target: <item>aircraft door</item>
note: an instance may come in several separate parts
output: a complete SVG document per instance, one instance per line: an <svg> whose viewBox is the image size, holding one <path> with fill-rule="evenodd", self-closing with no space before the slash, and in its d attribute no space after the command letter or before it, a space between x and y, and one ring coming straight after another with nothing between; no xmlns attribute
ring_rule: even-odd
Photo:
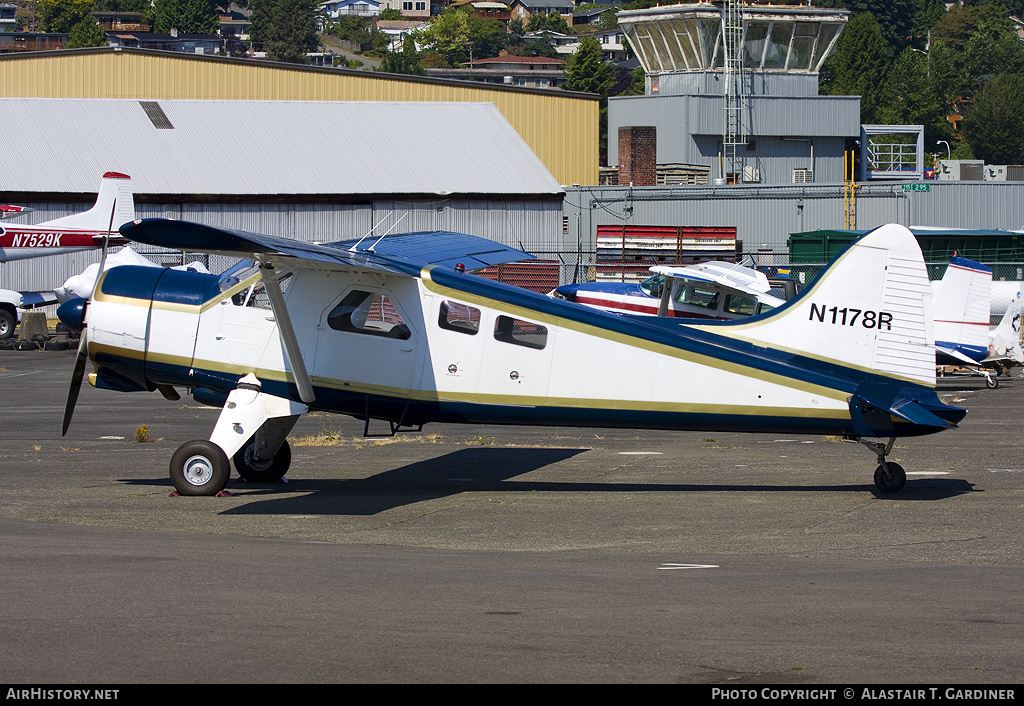
<svg viewBox="0 0 1024 706"><path fill-rule="evenodd" d="M492 312L492 320L485 322L487 339L484 348L479 387L484 395L498 395L495 401L500 404L527 406L543 404L548 396L551 368L554 330L542 324L498 312Z"/></svg>
<svg viewBox="0 0 1024 706"><path fill-rule="evenodd" d="M335 391L340 396L339 405L356 412L363 411L355 408L369 397L374 405L387 404L386 399L408 399L418 379L419 354L422 348L423 318L416 315L418 307L404 306L403 302L419 302L410 280L410 296L402 296L391 289L361 284L353 284L322 311L319 321L315 358L311 373L315 384ZM387 417L396 415L379 412L371 406L371 414Z"/></svg>

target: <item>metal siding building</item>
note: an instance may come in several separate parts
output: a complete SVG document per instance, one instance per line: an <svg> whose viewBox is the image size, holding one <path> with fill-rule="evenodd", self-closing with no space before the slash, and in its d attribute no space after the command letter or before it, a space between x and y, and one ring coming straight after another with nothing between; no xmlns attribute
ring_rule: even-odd
<svg viewBox="0 0 1024 706"><path fill-rule="evenodd" d="M166 217L325 243L364 235L376 226L376 233L442 229L466 232L530 250L547 250L561 238L563 189L493 104L442 102L232 101L93 99L0 99L0 122L27 144L37 145L33 158L0 173L0 201L35 208L21 222L38 223L88 209L104 172L116 171L131 175L138 217ZM96 251L6 263L0 285L8 290L52 289L100 258ZM409 136L369 140L366 125L403 123L418 120L457 127L459 139L418 141ZM223 139L226 124L245 140ZM228 261L213 259L210 269L221 270Z"/></svg>
<svg viewBox="0 0 1024 706"><path fill-rule="evenodd" d="M584 187L568 189L564 204L570 247L592 254L596 248L596 234L598 225L735 227L745 253L767 250L784 256L790 233L844 228L844 188L842 184L810 184L785 187L730 186L716 187ZM856 229L868 229L892 222L905 225L965 229L999 229L1011 231L1024 229L1024 182L930 182L930 191L904 191L900 183L859 184L855 197Z"/></svg>
<svg viewBox="0 0 1024 706"><path fill-rule="evenodd" d="M100 48L0 55L0 96L13 97L237 100L475 102L493 103L534 152L560 184L597 183L598 147L598 96L547 89L531 89L363 71L309 67L271 62L123 48ZM420 123L409 127L420 140L457 138L459 126ZM379 126L387 137L389 126Z"/></svg>

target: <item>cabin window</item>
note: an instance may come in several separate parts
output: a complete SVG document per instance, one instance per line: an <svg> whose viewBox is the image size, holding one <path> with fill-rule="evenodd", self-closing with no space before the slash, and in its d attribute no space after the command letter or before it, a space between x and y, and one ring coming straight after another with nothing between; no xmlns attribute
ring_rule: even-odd
<svg viewBox="0 0 1024 706"><path fill-rule="evenodd" d="M328 315L327 320L328 326L335 330L372 335L405 340L410 338L411 333L394 303L386 294L355 290L347 295Z"/></svg>
<svg viewBox="0 0 1024 706"><path fill-rule="evenodd" d="M756 313L759 314L767 312L772 310L775 308L773 305L766 303L759 303L757 307Z"/></svg>
<svg viewBox="0 0 1024 706"><path fill-rule="evenodd" d="M642 291L649 296L656 298L660 298L664 284L665 276L661 274L657 274L643 281L640 285Z"/></svg>
<svg viewBox="0 0 1024 706"><path fill-rule="evenodd" d="M680 304L695 306L715 310L718 308L719 292L715 290L688 284L684 286L680 286L675 295L675 301Z"/></svg>
<svg viewBox="0 0 1024 706"><path fill-rule="evenodd" d="M757 303L755 298L737 294L728 294L725 298L724 310L729 313L744 316L752 316L755 312Z"/></svg>
<svg viewBox="0 0 1024 706"><path fill-rule="evenodd" d="M479 330L481 313L479 309L460 303L448 301L441 302L438 324L443 329L471 335L475 335Z"/></svg>
<svg viewBox="0 0 1024 706"><path fill-rule="evenodd" d="M547 328L531 322L520 320L505 316L498 316L495 325L494 336L496 340L533 349L542 349L546 346L547 336Z"/></svg>

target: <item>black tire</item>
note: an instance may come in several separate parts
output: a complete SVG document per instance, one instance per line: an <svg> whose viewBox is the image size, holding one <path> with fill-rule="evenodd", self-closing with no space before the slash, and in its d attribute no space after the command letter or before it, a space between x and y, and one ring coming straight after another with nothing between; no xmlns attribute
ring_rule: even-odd
<svg viewBox="0 0 1024 706"><path fill-rule="evenodd" d="M14 334L17 323L15 315L5 309L0 309L0 340L5 340L10 338Z"/></svg>
<svg viewBox="0 0 1024 706"><path fill-rule="evenodd" d="M238 474L246 481L267 483L279 481L285 474L290 466L291 458L290 447L286 439L282 444L278 451L271 459L263 460L253 460L256 439L252 439L233 456L233 463Z"/></svg>
<svg viewBox="0 0 1024 706"><path fill-rule="evenodd" d="M892 462L882 462L877 468L874 475L874 479L876 486L880 492L889 494L900 492L905 487L906 481L906 474L903 468L899 464Z"/></svg>
<svg viewBox="0 0 1024 706"><path fill-rule="evenodd" d="M212 496L223 490L230 476L230 464L224 451L217 445L205 440L196 440L185 443L175 451L170 463L170 477L177 491L184 496Z"/></svg>
<svg viewBox="0 0 1024 706"><path fill-rule="evenodd" d="M990 389L994 389L998 388L999 384L999 380L994 376L990 375L986 377L986 384Z"/></svg>

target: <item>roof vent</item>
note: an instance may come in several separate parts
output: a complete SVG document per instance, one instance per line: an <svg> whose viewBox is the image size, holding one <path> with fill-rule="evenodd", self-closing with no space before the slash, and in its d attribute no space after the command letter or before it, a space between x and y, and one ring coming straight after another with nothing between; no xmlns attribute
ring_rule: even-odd
<svg viewBox="0 0 1024 706"><path fill-rule="evenodd" d="M153 101L138 101L153 124L158 129L175 129L157 102Z"/></svg>

